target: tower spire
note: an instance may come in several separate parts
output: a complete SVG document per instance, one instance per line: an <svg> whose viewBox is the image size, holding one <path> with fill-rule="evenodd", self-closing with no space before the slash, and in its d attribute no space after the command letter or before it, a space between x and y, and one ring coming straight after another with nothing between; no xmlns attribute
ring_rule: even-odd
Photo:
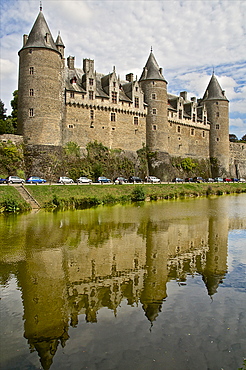
<svg viewBox="0 0 246 370"><path fill-rule="evenodd" d="M40 11L42 11L42 1L40 0Z"/></svg>

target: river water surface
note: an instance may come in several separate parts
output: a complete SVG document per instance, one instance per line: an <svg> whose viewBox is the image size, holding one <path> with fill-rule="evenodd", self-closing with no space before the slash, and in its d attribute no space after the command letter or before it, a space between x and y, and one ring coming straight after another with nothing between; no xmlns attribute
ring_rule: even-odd
<svg viewBox="0 0 246 370"><path fill-rule="evenodd" d="M87 210L52 213L42 211L23 215L0 217L0 303L1 369L77 369L104 370L129 369L150 370L155 369L178 370L236 370L241 367L246 356L246 194L240 194L200 199L158 202L124 206L102 207Z"/></svg>

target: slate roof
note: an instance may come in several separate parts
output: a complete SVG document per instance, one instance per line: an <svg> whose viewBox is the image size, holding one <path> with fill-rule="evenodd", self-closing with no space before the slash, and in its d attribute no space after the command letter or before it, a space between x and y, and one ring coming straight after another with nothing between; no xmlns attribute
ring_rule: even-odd
<svg viewBox="0 0 246 370"><path fill-rule="evenodd" d="M58 52L57 48L53 39L50 31L46 21L42 12L43 11L40 11L36 20L31 30L26 43L22 48L22 49L39 47L40 48L46 48L54 50ZM47 42L45 37L47 33L48 35L49 33L49 42Z"/></svg>
<svg viewBox="0 0 246 370"><path fill-rule="evenodd" d="M161 80L165 81L164 77L163 76L160 71L160 69L152 51L151 51L148 59L146 64L144 68L141 76L139 81L146 80Z"/></svg>
<svg viewBox="0 0 246 370"><path fill-rule="evenodd" d="M203 100L223 100L228 101L228 100L224 94L222 88L221 88L217 79L213 73L207 88L203 97Z"/></svg>

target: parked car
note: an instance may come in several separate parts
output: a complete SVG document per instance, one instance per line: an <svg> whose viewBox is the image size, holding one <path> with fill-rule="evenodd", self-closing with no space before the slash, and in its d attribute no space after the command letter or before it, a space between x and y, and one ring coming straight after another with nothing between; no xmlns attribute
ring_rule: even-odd
<svg viewBox="0 0 246 370"><path fill-rule="evenodd" d="M185 181L181 178L175 178L171 180L173 181L171 182L176 182L176 183L180 182L184 182Z"/></svg>
<svg viewBox="0 0 246 370"><path fill-rule="evenodd" d="M102 183L111 183L111 179L109 179L103 176L102 176L98 177L98 178L97 182Z"/></svg>
<svg viewBox="0 0 246 370"><path fill-rule="evenodd" d="M237 178L231 178L232 182L239 182L239 179Z"/></svg>
<svg viewBox="0 0 246 370"><path fill-rule="evenodd" d="M88 177L82 177L84 176L80 177L75 181L78 183L83 183L88 184L92 183L92 180L87 178Z"/></svg>
<svg viewBox="0 0 246 370"><path fill-rule="evenodd" d="M214 181L217 182L223 182L223 179L219 177L215 177Z"/></svg>
<svg viewBox="0 0 246 370"><path fill-rule="evenodd" d="M39 177L33 176L29 177L26 181L26 183L34 184L35 182L35 184L42 183L46 183L46 180Z"/></svg>
<svg viewBox="0 0 246 370"><path fill-rule="evenodd" d="M4 178L0 178L0 184L6 183L6 179Z"/></svg>
<svg viewBox="0 0 246 370"><path fill-rule="evenodd" d="M193 182L200 183L204 182L204 179L201 177L194 177L193 180Z"/></svg>
<svg viewBox="0 0 246 370"><path fill-rule="evenodd" d="M239 181L240 182L246 182L246 180L244 178L240 178Z"/></svg>
<svg viewBox="0 0 246 370"><path fill-rule="evenodd" d="M160 179L155 176L148 176L145 178L146 182L151 183L159 183L162 181Z"/></svg>
<svg viewBox="0 0 246 370"><path fill-rule="evenodd" d="M232 182L231 178L224 178L223 181L226 182Z"/></svg>
<svg viewBox="0 0 246 370"><path fill-rule="evenodd" d="M71 184L75 182L70 178L65 176L64 176L63 177L59 177L58 183L67 184Z"/></svg>
<svg viewBox="0 0 246 370"><path fill-rule="evenodd" d="M126 178L122 177L117 177L114 179L114 183L117 184L123 184L128 182L128 180Z"/></svg>
<svg viewBox="0 0 246 370"><path fill-rule="evenodd" d="M185 182L193 182L193 178L185 178Z"/></svg>
<svg viewBox="0 0 246 370"><path fill-rule="evenodd" d="M8 176L5 180L6 183L11 183L9 184L14 183L25 183L25 180L17 176Z"/></svg>
<svg viewBox="0 0 246 370"><path fill-rule="evenodd" d="M129 182L132 183L143 183L143 181L140 177L134 176L130 176L129 178Z"/></svg>
<svg viewBox="0 0 246 370"><path fill-rule="evenodd" d="M208 178L204 181L206 182L210 182L210 183L214 182L214 179L212 178Z"/></svg>

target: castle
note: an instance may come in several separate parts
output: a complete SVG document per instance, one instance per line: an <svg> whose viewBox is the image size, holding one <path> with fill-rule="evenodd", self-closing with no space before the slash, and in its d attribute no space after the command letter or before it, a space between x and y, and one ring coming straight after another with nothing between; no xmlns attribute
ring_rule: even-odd
<svg viewBox="0 0 246 370"><path fill-rule="evenodd" d="M84 58L82 68L75 68L75 58L71 55L65 61L64 54L65 47L60 35L54 41L41 9L29 35L23 35L23 45L19 53L18 116L18 134L23 136L26 145L61 146L72 141L84 149L88 143L96 140L109 148L135 152L145 145L151 151L165 156L214 160L217 164L217 172L213 175L228 176L226 175L238 176L240 160L231 155L229 139L229 102L215 75L213 74L202 99L192 98L188 101L186 91L181 92L179 96L167 93L167 83L152 51L152 49L139 80L135 79L132 73L127 74L124 81L118 77L114 66L112 73L105 75L97 72L94 67L94 60ZM244 157L243 168L243 176L246 166ZM241 148L238 155L241 159Z"/></svg>

